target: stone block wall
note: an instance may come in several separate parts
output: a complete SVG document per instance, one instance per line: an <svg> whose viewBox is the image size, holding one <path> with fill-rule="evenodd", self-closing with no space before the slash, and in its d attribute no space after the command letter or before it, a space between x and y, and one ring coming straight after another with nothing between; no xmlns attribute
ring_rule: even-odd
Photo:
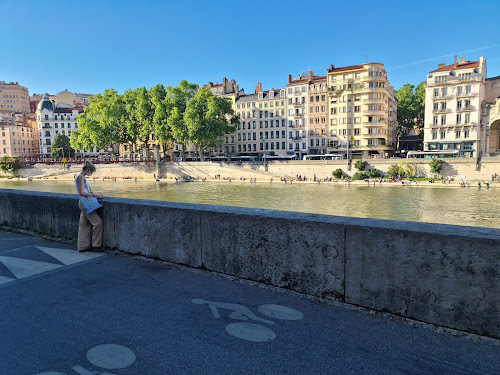
<svg viewBox="0 0 500 375"><path fill-rule="evenodd" d="M191 267L201 268L292 290L302 293L364 307L463 331L500 339L500 229L495 229L371 219L367 219L241 208L114 198L105 198L100 213L105 224L104 245L134 254L140 254ZM76 196L0 189L0 224L48 234L76 241L79 215Z"/></svg>

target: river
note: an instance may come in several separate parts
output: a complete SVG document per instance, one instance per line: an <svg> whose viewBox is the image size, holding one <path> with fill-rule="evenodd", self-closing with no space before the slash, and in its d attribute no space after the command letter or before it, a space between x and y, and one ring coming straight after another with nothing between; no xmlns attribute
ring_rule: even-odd
<svg viewBox="0 0 500 375"><path fill-rule="evenodd" d="M500 228L500 186L494 186L489 189L476 187L462 188L455 186L431 186L426 182L422 182L418 186L403 186L394 183L386 186L347 185L343 183L301 183L285 184L279 181L271 183L254 183L235 181L199 182L181 183L123 180L114 181L88 180L93 190L107 196L154 200L259 208L344 216L401 220L496 228ZM13 180L0 179L0 188L29 190L72 194L76 193L74 181L62 180Z"/></svg>

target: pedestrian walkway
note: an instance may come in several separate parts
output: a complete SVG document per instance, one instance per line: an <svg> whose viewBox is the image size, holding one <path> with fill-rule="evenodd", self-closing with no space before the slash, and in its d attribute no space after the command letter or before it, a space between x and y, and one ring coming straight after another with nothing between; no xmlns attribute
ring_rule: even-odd
<svg viewBox="0 0 500 375"><path fill-rule="evenodd" d="M0 230L0 362L0 375L96 375L237 374L480 374L500 374L500 347L439 333L419 327L298 297L293 294L232 279L210 275L201 271L184 270L152 261L145 261L108 253L78 253L73 245Z"/></svg>

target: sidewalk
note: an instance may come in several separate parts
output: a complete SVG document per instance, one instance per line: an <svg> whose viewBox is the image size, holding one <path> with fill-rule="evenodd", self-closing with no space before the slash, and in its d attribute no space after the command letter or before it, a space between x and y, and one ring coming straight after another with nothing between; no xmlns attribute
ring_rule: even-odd
<svg viewBox="0 0 500 375"><path fill-rule="evenodd" d="M305 299L292 294L198 271L184 270L151 261L144 261L110 253L78 253L73 245L0 230L0 374L7 375L67 374L72 375L114 374L118 375L217 374L500 374L500 347L451 336L385 318Z"/></svg>

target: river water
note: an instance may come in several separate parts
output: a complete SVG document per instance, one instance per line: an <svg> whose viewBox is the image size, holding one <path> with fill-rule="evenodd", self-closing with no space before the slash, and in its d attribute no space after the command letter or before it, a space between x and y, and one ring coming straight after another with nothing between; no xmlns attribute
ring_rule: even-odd
<svg viewBox="0 0 500 375"><path fill-rule="evenodd" d="M495 185L488 189L476 187L464 188L452 186L431 186L426 182L422 182L418 186L403 186L393 183L380 186L354 185L349 186L344 183L301 183L285 184L279 181L271 183L253 183L236 181L199 182L181 183L123 180L114 181L88 180L93 190L107 196L154 200L259 208L313 213L342 216L388 219L500 228L500 186ZM32 181L0 179L0 188L30 190L72 194L76 191L74 181L56 180L36 180Z"/></svg>

